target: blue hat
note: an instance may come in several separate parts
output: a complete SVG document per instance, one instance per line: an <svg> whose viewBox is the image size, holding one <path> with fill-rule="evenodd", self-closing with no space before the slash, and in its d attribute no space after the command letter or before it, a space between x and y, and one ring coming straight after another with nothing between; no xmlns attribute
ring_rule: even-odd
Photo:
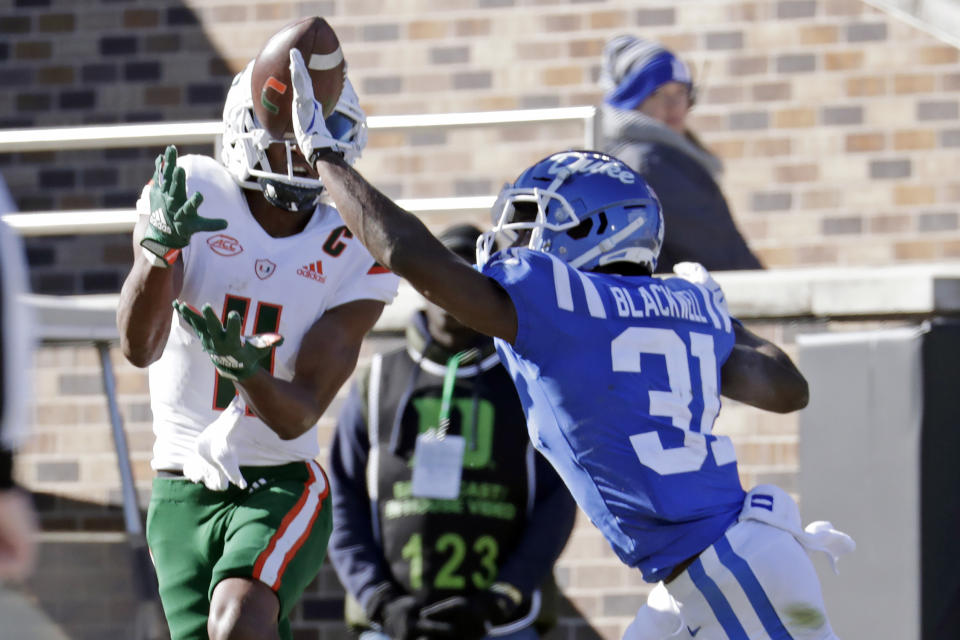
<svg viewBox="0 0 960 640"><path fill-rule="evenodd" d="M627 35L622 35L610 40L604 48L600 82L605 91L604 101L614 107L627 110L633 110L662 85L672 81L685 84L692 90L692 81L689 69L684 62L658 44Z"/></svg>

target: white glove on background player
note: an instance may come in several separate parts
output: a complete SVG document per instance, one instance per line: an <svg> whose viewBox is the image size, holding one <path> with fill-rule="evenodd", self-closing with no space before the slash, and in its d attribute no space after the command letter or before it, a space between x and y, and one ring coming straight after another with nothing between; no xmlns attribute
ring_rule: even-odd
<svg viewBox="0 0 960 640"><path fill-rule="evenodd" d="M183 468L184 476L194 482L201 482L209 489L216 491L225 491L231 483L243 489L248 486L240 471L239 463L235 453L231 448L230 437L244 415L246 409L245 404L238 394L218 418L204 429L197 437L194 454L188 459Z"/></svg>
<svg viewBox="0 0 960 640"><path fill-rule="evenodd" d="M808 551L821 551L827 555L834 573L839 575L838 562L840 557L855 550L856 544L852 537L845 533L834 528L833 524L828 521L815 521L808 524L805 528L801 543Z"/></svg>
<svg viewBox="0 0 960 640"><path fill-rule="evenodd" d="M674 265L673 271L676 275L685 280L702 286L710 295L715 306L724 313L729 316L729 311L724 293L718 283L714 280L705 267L698 263L694 262L681 262Z"/></svg>
<svg viewBox="0 0 960 640"><path fill-rule="evenodd" d="M293 86L292 112L291 116L294 133L302 153L312 164L315 160L315 155L327 149L344 154L350 146L332 136L325 122L321 106L315 99L312 82L307 67L299 50L293 47L290 51L290 60L291 82Z"/></svg>
<svg viewBox="0 0 960 640"><path fill-rule="evenodd" d="M856 544L852 537L834 528L830 521L818 521L812 522L802 529L799 509L795 501L782 489L773 485L757 485L747 494L739 520L756 520L781 529L790 533L808 553L818 551L826 554L835 573L839 573L837 563L840 557L855 550ZM765 499L756 503L754 499L755 495L760 495Z"/></svg>

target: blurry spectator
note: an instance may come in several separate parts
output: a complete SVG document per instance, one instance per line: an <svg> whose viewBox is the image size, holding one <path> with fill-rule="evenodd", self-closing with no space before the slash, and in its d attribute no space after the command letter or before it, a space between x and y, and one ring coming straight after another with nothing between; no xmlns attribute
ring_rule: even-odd
<svg viewBox="0 0 960 640"><path fill-rule="evenodd" d="M552 598L532 595L540 585L555 590L551 571L572 530L576 504L556 474L529 442L523 411L515 389L494 348L493 340L470 330L439 307L431 304L412 318L405 347L375 356L369 369L359 376L341 413L332 446L331 473L335 527L329 546L331 560L349 594L346 615L348 625L365 640L418 638L470 640L485 637L489 626L516 629L499 638L534 639L556 621L553 606L538 607ZM417 436L443 422L444 407L449 407L449 437L465 439L460 482L452 479L452 500L418 494L415 466L429 463ZM446 246L472 264L479 230L471 225L457 225L439 236Z"/></svg>
<svg viewBox="0 0 960 640"><path fill-rule="evenodd" d="M665 237L657 267L658 272L671 272L675 263L686 261L698 262L711 271L763 268L738 231L717 180L722 171L721 160L707 150L687 126L686 117L695 100L694 86L687 65L659 44L622 34L610 40L604 48L600 82L605 94L600 109L603 142L602 150L621 159L645 178L661 201L665 223Z"/></svg>
<svg viewBox="0 0 960 640"><path fill-rule="evenodd" d="M22 247L17 235L0 218L0 580L21 580L29 574L34 564L35 552L34 542L35 516L30 496L13 485L13 451L22 442L27 422L27 402L32 342L25 304L19 297L26 289L26 267ZM0 203L0 214L5 213L11 201L5 204ZM0 177L0 196L7 193L3 181Z"/></svg>
<svg viewBox="0 0 960 640"><path fill-rule="evenodd" d="M0 175L0 215L15 212L17 208L13 198L1 173Z"/></svg>

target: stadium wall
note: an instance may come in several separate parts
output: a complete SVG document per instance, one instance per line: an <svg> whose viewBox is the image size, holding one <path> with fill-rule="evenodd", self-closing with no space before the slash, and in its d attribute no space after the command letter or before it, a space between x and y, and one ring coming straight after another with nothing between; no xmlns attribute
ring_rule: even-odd
<svg viewBox="0 0 960 640"><path fill-rule="evenodd" d="M305 14L324 14L337 29L364 107L372 115L454 112L592 105L601 98L596 84L603 42L615 33L630 32L661 40L691 62L702 91L691 121L704 140L727 162L723 186L742 232L768 266L878 264L953 258L960 254L958 154L960 143L960 57L956 48L860 0L594 0L590 1L476 0L332 0L264 3L252 0L16 0L0 5L0 66L6 90L0 95L0 128L123 122L217 119L229 80L275 29ZM390 195L403 198L490 194L524 166L559 147L578 146L582 138L577 122L536 126L485 127L474 130L375 133L359 167ZM22 210L130 207L150 173L158 148L0 154L0 168ZM59 238L30 241L34 289L47 293L115 292L130 259L124 238ZM202 145L184 151L211 151Z"/></svg>
<svg viewBox="0 0 960 640"><path fill-rule="evenodd" d="M43 562L29 589L42 611L77 637L122 637L138 603L120 507L121 478L112 441L97 351L91 346L56 345L56 338L65 339L63 317L77 314L76 301L61 301L44 309L34 303L47 345L38 352L35 369L37 392L33 439L21 454L20 479L38 494L44 526ZM869 431L869 415L888 415L896 394L872 391L862 398L819 376L811 384L820 413L768 414L726 400L715 430L733 437L745 487L774 482L798 497L805 521L828 518L842 528L857 532L859 549L839 579L824 571L825 584L835 589L844 584L848 600L872 589L911 594L919 602L919 584L898 580L888 591L874 581L863 586L862 579L887 569L884 546L916 536L915 522L889 523L881 480L892 482L887 470L863 454L863 441L848 418L855 414ZM810 336L918 326L929 319L960 316L960 264L872 268L820 268L715 274L728 296L732 312L759 333L783 345L796 360L800 342ZM560 587L560 623L549 639L618 638L649 590L637 573L621 566L599 534L582 516L555 570ZM112 351L111 357L141 507L149 495L151 429L146 376ZM326 566L294 614L298 639L346 638L340 618L343 594L332 571ZM417 306L416 295L407 286L363 347L362 364L374 353L398 343L404 315ZM102 327L98 339L109 339L116 297L107 296L86 302L97 322L75 320L72 327ZM340 396L320 423L321 459L326 461ZM871 357L872 366L911 389L924 381ZM948 536L949 519L924 509L924 535ZM822 444L801 443L799 425L815 423ZM831 501L814 500L808 508L803 486L826 487ZM857 482L847 482L841 495L832 489L850 468L849 460L857 460ZM948 407L935 414L949 424L953 414ZM954 493L938 488L938 505ZM864 501L877 493L880 501L866 509ZM823 411L833 403L845 407L839 411ZM864 513L882 514L881 519L860 517ZM902 542L896 549L918 551ZM856 372L857 361L843 364Z"/></svg>
<svg viewBox="0 0 960 640"><path fill-rule="evenodd" d="M596 104L600 50L608 37L626 31L661 40L691 62L702 89L692 124L727 163L723 186L743 234L769 267L878 265L952 259L960 254L959 188L956 149L960 144L960 56L955 48L858 0L556 1L532 0L335 0L276 3L248 0L13 0L0 4L0 128L216 119L230 78L276 29L301 15L324 14L340 36L363 105L370 115L457 112ZM34 438L21 458L20 477L39 497L46 539L31 593L47 614L76 638L117 637L131 598L121 536L120 487L96 352L90 347L46 346L37 353ZM574 122L437 132L374 132L359 167L390 195L403 198L490 194L526 164L560 147L581 145L582 126ZM160 148L0 154L0 168L22 211L131 207ZM581 519L556 571L565 601L556 639L618 638L647 591L638 574L621 568L599 534ZM33 238L28 243L32 285L41 293L116 292L131 259L127 236ZM798 492L797 417L761 414L727 403L718 430L734 436L745 484L773 482ZM141 500L149 490L150 415L145 375L112 353ZM333 573L325 568L296 612L297 640L344 637L338 618L342 592ZM807 320L751 322L751 327L795 349L795 334L858 327L862 324ZM363 358L399 339L387 332L368 341ZM335 405L321 423L321 443L329 442ZM211 152L203 144L184 151Z"/></svg>
<svg viewBox="0 0 960 640"><path fill-rule="evenodd" d="M125 636L136 604L134 579L125 542L121 508L121 480L111 434L98 354L92 346L48 346L39 350L35 362L36 400L32 440L20 456L18 473L23 482L36 493L44 532L40 568L27 589L41 610L75 639ZM623 567L598 532L580 512L575 530L554 572L561 588L560 623L550 640L618 639L649 591L638 572ZM744 485L773 482L796 494L798 483L797 416L766 414L726 401L716 430L734 438ZM111 351L121 412L124 420L140 502L146 508L152 475L149 464L153 438L146 375L125 361L117 348ZM344 640L349 637L341 621L343 590L331 568L326 565L293 614L297 640ZM823 322L806 321L790 323L753 323L750 327L769 337L784 340L792 353L795 332L824 329ZM321 461L326 461L341 395L320 422ZM366 341L361 365L374 351L395 346L402 339L394 333L379 333Z"/></svg>

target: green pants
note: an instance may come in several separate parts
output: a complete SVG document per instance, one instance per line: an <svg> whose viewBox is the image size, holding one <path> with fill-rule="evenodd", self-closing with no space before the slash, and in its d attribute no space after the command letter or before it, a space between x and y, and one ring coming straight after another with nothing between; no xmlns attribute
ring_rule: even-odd
<svg viewBox="0 0 960 640"><path fill-rule="evenodd" d="M207 640L207 622L213 590L221 580L231 577L252 578L267 584L278 596L280 607L278 626L281 638L292 638L288 615L304 590L316 576L323 560L332 526L328 481L316 462L296 462L276 467L245 467L241 470L249 486L244 490L232 485L226 491L218 492L181 478L155 478L147 519L147 539L158 577L161 601L173 640Z"/></svg>

